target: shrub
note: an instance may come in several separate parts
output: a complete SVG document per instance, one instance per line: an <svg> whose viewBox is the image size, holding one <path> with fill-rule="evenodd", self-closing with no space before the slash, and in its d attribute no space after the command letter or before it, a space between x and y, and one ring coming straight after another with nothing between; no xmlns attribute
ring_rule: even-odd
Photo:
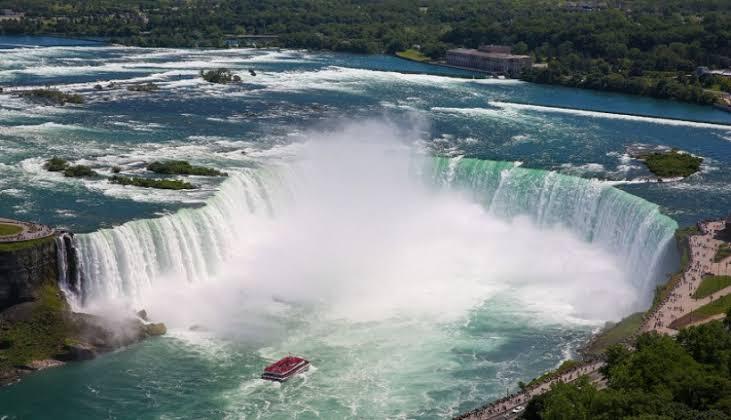
<svg viewBox="0 0 731 420"><path fill-rule="evenodd" d="M189 162L180 160L172 160L163 162L159 161L153 162L147 166L147 169L153 172L160 174L194 175L211 176L225 176L226 174L215 169L191 165Z"/></svg>
<svg viewBox="0 0 731 420"><path fill-rule="evenodd" d="M64 175L67 177L86 177L95 176L98 174L88 166L82 165L75 165L67 167L64 171Z"/></svg>
<svg viewBox="0 0 731 420"><path fill-rule="evenodd" d="M183 181L171 179L161 179L163 180L135 177L127 177L114 175L110 178L110 182L121 185L129 185L146 188L167 189L173 190L192 189L196 188L193 184Z"/></svg>
<svg viewBox="0 0 731 420"><path fill-rule="evenodd" d="M641 156L650 171L656 175L663 178L676 177L686 177L698 171L703 160L702 158L696 157L687 153L682 153L675 150L669 152L659 153L654 153Z"/></svg>
<svg viewBox="0 0 731 420"><path fill-rule="evenodd" d="M200 74L202 78L208 82L212 83L221 84L226 84L234 81L234 76L230 70L225 68L220 68L206 71L201 70Z"/></svg>
<svg viewBox="0 0 731 420"><path fill-rule="evenodd" d="M42 102L63 105L67 103L80 104L84 102L83 97L77 94L66 93L56 89L34 89L26 91L20 92L19 96Z"/></svg>
<svg viewBox="0 0 731 420"><path fill-rule="evenodd" d="M43 166L46 170L54 172L58 172L63 171L69 166L67 161L63 159L57 157L53 157L45 162Z"/></svg>
<svg viewBox="0 0 731 420"><path fill-rule="evenodd" d="M139 92L151 92L159 90L159 88L156 84L149 82L150 83L142 84L134 84L127 87L128 91Z"/></svg>

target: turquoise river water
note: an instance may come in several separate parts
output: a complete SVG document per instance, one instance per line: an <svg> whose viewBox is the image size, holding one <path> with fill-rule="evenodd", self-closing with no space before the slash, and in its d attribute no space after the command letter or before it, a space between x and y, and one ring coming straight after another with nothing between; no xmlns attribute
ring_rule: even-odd
<svg viewBox="0 0 731 420"><path fill-rule="evenodd" d="M564 361L600 326L647 306L657 283L674 267L672 237L677 226L725 214L731 206L731 114L710 108L630 96L534 85L512 80L473 79L469 73L418 64L386 56L363 56L263 49L202 50L133 48L57 39L0 37L0 184L0 216L32 220L73 230L82 267L81 292L71 297L75 309L111 316L142 308L169 327L168 335L93 360L44 371L0 391L0 419L194 418L331 419L446 418L482 405ZM116 166L123 175L147 176L145 162L177 158L227 171L228 177L183 177L200 188L188 191L164 191L114 185L105 180ZM681 181L659 182L625 150L633 144L676 148L704 157L701 172ZM283 385L259 380L263 367L290 352L310 359L314 368ZM60 107L40 105L12 95L13 90L47 85L82 94L85 104ZM94 167L100 177L76 180L43 170L43 162L54 155ZM210 85L197 76L201 69L227 67L242 76L241 84ZM151 93L128 91L129 84L153 82L161 89Z"/></svg>

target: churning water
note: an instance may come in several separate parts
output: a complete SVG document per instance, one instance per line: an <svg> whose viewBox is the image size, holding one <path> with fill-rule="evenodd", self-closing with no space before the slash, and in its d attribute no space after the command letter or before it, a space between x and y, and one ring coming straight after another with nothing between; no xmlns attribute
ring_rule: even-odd
<svg viewBox="0 0 731 420"><path fill-rule="evenodd" d="M169 335L92 361L43 372L0 392L0 416L32 418L52 413L57 418L441 418L474 408L569 358L594 329L644 306L669 265L675 221L664 214L688 220L721 212L729 199L726 174L714 168L731 159L729 117L701 108L628 97L535 86L513 81L467 80L432 75L398 74L389 70L420 71L428 68L390 58L257 50L207 51L68 46L0 51L0 81L10 86L58 85L86 96L85 106L60 108L33 105L11 95L0 95L0 205L5 214L73 228L78 235L63 248L79 255L82 277L61 279L70 287L79 286L74 305L81 310L106 313L143 308L170 328ZM201 188L191 192L161 191L115 186L102 179L67 179L42 170L43 160L57 154L109 174L113 165L132 175L144 172L144 161L177 158L226 170L226 179L191 178ZM623 153L626 146L638 142L676 146L707 157L703 174L671 186L646 182L647 172ZM262 367L289 352L310 358L314 368L305 375L282 385L258 380ZM197 79L198 69L223 66L240 71L254 67L258 75L237 86L211 86ZM162 91L147 96L122 89L96 91L95 83L157 82ZM653 114L656 118L564 110L550 105ZM720 125L668 119L716 120Z"/></svg>

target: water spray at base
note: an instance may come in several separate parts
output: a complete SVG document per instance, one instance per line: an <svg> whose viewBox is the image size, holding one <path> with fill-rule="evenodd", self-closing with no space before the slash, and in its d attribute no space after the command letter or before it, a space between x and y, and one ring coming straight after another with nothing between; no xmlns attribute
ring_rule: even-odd
<svg viewBox="0 0 731 420"><path fill-rule="evenodd" d="M415 139L385 123L371 121L313 133L293 157L234 174L207 206L156 219L142 220L79 237L87 294L85 300L91 308L122 302L148 308L170 322L196 323L211 315L219 326L228 307L236 308L244 302L265 307L273 300L321 308L330 316L358 320L377 320L397 316L433 316L456 319L494 294L507 294L520 306L542 308L547 317L593 322L618 318L643 303L652 287L653 271L664 253L675 225L650 203L593 181L517 167L510 163L432 158L416 152L410 145ZM187 311L178 311L183 301Z"/></svg>

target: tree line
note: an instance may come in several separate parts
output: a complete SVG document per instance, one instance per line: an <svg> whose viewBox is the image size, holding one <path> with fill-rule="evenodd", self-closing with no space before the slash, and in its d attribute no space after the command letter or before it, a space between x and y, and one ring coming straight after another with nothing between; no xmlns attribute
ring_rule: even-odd
<svg viewBox="0 0 731 420"><path fill-rule="evenodd" d="M607 388L599 390L585 378L567 384L561 383L555 384L547 394L531 399L522 418L529 420L568 420L581 419L612 420L624 419L645 420L685 419L708 420L719 420L731 418L731 309L724 322L718 321L681 330L676 338L651 333L640 336L635 345L635 352L621 346L611 347L607 352L607 362L602 372L607 382Z"/></svg>
<svg viewBox="0 0 731 420"><path fill-rule="evenodd" d="M297 0L79 0L0 0L0 9L9 8L25 12L27 18L21 21L1 21L0 30L5 34L31 34L50 33L107 37L116 42L149 47L225 47L227 36L249 34L277 34L279 46L361 53L393 53L414 47L433 60L443 59L447 49L454 47L476 47L482 44L503 44L512 46L514 52L533 56L535 62L547 64L520 75L528 81L631 93L701 103L713 103L718 92L731 92L731 85L718 76L695 76L695 67L731 68L731 2L724 0L633 0L598 2L581 2L594 6L589 10L579 11L564 0Z"/></svg>

